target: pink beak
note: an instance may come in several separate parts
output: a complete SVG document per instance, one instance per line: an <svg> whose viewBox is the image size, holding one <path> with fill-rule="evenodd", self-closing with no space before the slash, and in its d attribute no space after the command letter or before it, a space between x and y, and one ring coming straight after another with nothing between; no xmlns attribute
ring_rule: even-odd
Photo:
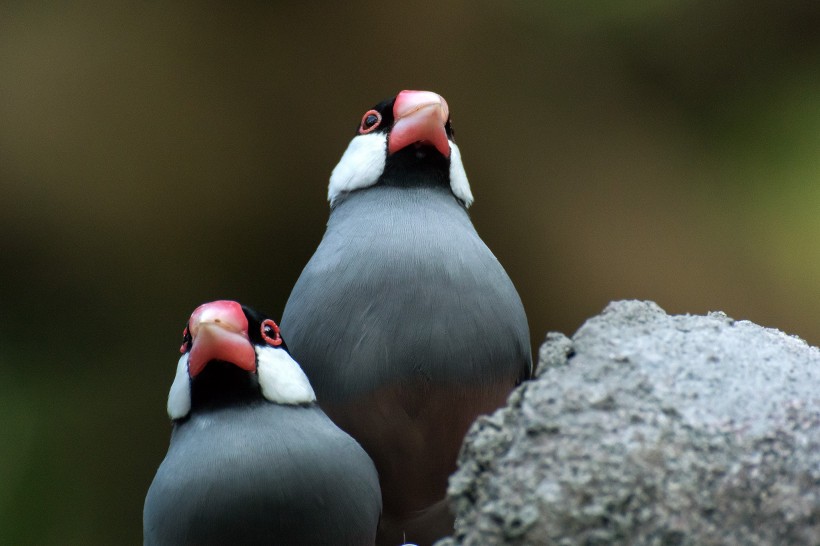
<svg viewBox="0 0 820 546"><path fill-rule="evenodd" d="M445 126L449 118L449 108L444 98L434 92L406 90L399 93L395 100L393 109L394 119L394 124L390 132L388 142L388 152L392 154L412 144L418 143L432 145L445 157L450 157L450 148Z"/></svg>
<svg viewBox="0 0 820 546"><path fill-rule="evenodd" d="M220 360L230 362L242 369L252 372L256 370L256 357L254 349L248 337L248 323L240 305L234 301L220 300L201 305L194 311L189 321L188 329L192 338L192 347L189 354L188 367L190 377L196 377L211 360Z"/></svg>

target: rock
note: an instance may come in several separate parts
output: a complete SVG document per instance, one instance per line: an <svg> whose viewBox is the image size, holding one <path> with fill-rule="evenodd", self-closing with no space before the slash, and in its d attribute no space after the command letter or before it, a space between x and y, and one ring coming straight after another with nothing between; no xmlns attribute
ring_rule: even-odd
<svg viewBox="0 0 820 546"><path fill-rule="evenodd" d="M653 302L616 301L580 328L572 339L551 333L540 350L537 377L512 393L507 407L477 421L470 429L448 492L457 520L454 536L439 542L439 546L508 544L545 545L605 545L820 544L820 351L797 338L716 312L705 316L669 316Z"/></svg>

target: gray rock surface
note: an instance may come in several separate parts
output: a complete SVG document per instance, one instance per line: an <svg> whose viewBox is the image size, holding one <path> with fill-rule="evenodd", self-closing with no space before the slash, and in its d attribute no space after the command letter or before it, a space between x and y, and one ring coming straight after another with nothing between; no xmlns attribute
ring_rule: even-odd
<svg viewBox="0 0 820 546"><path fill-rule="evenodd" d="M820 544L820 351L797 338L744 321L735 321L720 312L702 316L670 316L652 302L623 301L610 304L603 313L584 324L571 340L560 334L549 334L540 350L537 377L512 393L507 407L477 421L468 433L459 461L459 469L450 479L449 494L457 519L455 535L438 545L526 544L531 545L603 545Z"/></svg>

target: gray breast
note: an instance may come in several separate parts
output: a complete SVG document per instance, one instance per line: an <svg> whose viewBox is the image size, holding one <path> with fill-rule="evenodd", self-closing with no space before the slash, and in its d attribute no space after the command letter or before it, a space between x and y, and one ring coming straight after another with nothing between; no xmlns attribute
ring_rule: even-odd
<svg viewBox="0 0 820 546"><path fill-rule="evenodd" d="M401 188L379 186L351 193L332 212L324 238L299 279L287 303L280 327L290 351L305 369L321 401L341 401L354 394L415 376L441 382L480 384L504 378L525 376L531 366L528 327L520 298L501 264L478 236L468 216L448 189L435 187Z"/></svg>
<svg viewBox="0 0 820 546"><path fill-rule="evenodd" d="M148 492L144 513L144 539L146 545L216 544L320 544L373 545L381 505L378 478L372 462L356 442L340 430L317 408L282 406L263 402L251 408L246 406L193 415L188 420L176 425L168 452Z"/></svg>

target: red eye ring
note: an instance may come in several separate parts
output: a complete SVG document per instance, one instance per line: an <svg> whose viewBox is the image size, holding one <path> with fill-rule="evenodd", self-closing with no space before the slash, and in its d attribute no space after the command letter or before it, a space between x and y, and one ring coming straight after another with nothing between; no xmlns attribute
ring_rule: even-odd
<svg viewBox="0 0 820 546"><path fill-rule="evenodd" d="M358 130L359 134L367 134L373 131L380 126L382 120L382 116L378 111L374 110L368 110L363 116ZM371 117L375 117L375 122L371 120L370 125L367 125L368 121Z"/></svg>
<svg viewBox="0 0 820 546"><path fill-rule="evenodd" d="M281 345L283 341L280 335L280 330L277 324L271 319L266 319L261 323L260 332L263 339L270 345L275 347Z"/></svg>

